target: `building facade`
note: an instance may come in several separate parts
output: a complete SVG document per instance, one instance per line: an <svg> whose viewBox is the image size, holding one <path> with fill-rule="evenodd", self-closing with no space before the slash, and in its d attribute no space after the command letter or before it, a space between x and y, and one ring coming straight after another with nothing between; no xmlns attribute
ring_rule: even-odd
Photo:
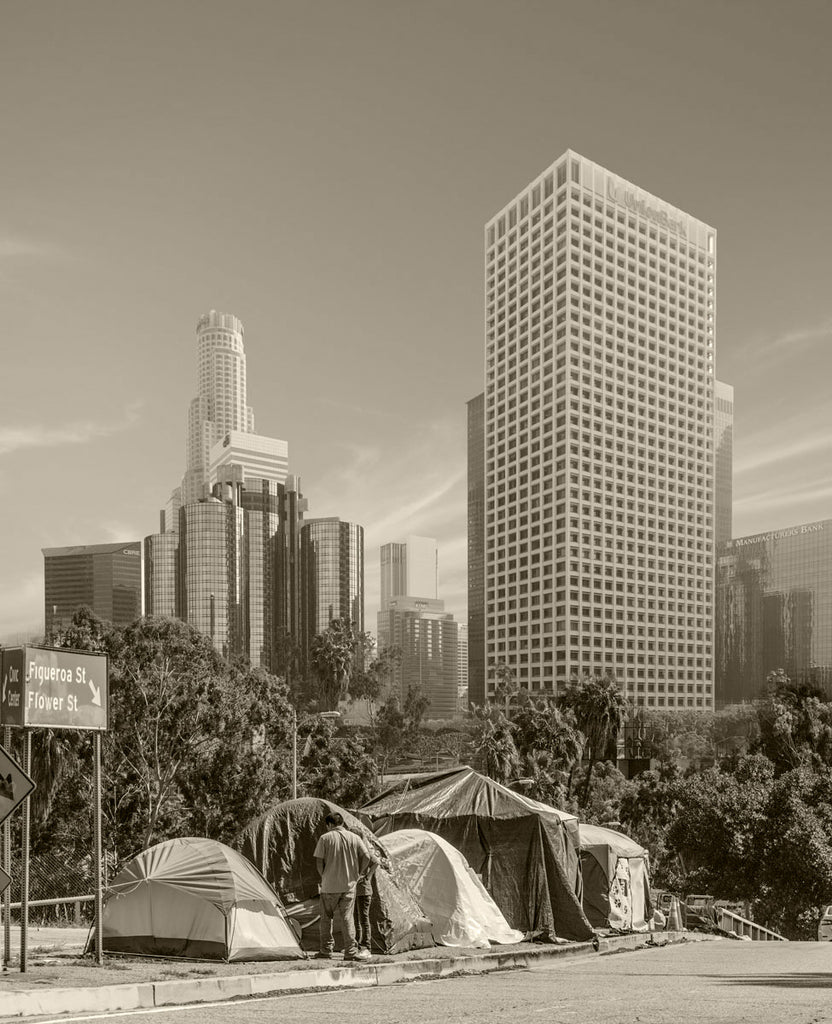
<svg viewBox="0 0 832 1024"><path fill-rule="evenodd" d="M792 680L821 688L832 700L832 519L730 540L718 548L716 622L716 706L751 701L761 696L769 673L782 668Z"/></svg>
<svg viewBox="0 0 832 1024"><path fill-rule="evenodd" d="M141 544L137 540L119 543L48 548L41 549L44 559L44 603L46 636L68 625L78 607L87 606L98 616L117 625L128 625L142 614L142 573Z"/></svg>
<svg viewBox="0 0 832 1024"><path fill-rule="evenodd" d="M394 646L400 649L401 658L391 673L391 691L403 700L410 689L418 689L430 702L425 715L426 719L450 719L457 713L459 671L458 626L452 614L444 612L444 604L441 600L403 596L390 599L378 615L378 632L379 646Z"/></svg>
<svg viewBox="0 0 832 1024"><path fill-rule="evenodd" d="M569 150L493 217L485 227L486 342L485 435L485 614L486 684L496 665L503 663L531 690L555 690L574 675L611 672L637 707L713 708L714 362L716 300L716 233L713 228Z"/></svg>
<svg viewBox="0 0 832 1024"><path fill-rule="evenodd" d="M336 517L310 519L300 528L300 575L302 599L300 632L303 657L307 664L313 638L327 629L335 619L349 620L356 631L364 632L364 530L360 525L343 521Z"/></svg>
<svg viewBox="0 0 832 1024"><path fill-rule="evenodd" d="M733 444L734 390L732 386L717 380L715 384L714 419L714 482L715 490L714 523L715 543L717 547L731 539L733 531L732 523L733 509Z"/></svg>
<svg viewBox="0 0 832 1024"><path fill-rule="evenodd" d="M486 617L485 576L485 394L481 393L467 403L467 507L468 641L467 653L468 669L468 702L480 706L486 702L486 659L485 625Z"/></svg>
<svg viewBox="0 0 832 1024"><path fill-rule="evenodd" d="M241 321L235 316L213 310L199 318L197 325L197 394L189 406L186 451L186 470L178 499L181 505L207 498L211 452L214 445L230 432L254 433L254 414L247 404L246 360L243 343L244 329Z"/></svg>
<svg viewBox="0 0 832 1024"><path fill-rule="evenodd" d="M393 596L414 595L435 599L438 595L438 556L436 539L412 535L407 537L405 541L385 544L380 549L381 581L381 591L380 602L382 608Z"/></svg>

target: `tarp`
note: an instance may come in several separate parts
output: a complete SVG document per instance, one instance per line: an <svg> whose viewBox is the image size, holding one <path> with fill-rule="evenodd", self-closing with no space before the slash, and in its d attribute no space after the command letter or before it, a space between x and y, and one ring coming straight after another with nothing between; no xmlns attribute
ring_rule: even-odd
<svg viewBox="0 0 832 1024"><path fill-rule="evenodd" d="M137 855L121 870L106 891L103 921L103 947L106 952L234 961L303 958L303 954L285 916L277 894L250 862L226 845L205 838L182 838L162 842Z"/></svg>
<svg viewBox="0 0 832 1024"><path fill-rule="evenodd" d="M558 937L579 940L591 939L593 932L580 904L580 865L577 845L578 823L575 817L519 794L465 766L411 782L407 788L389 790L365 805L358 812L379 836L404 828L421 828L438 834L461 852L479 877L511 927L530 937L550 941Z"/></svg>
<svg viewBox="0 0 832 1024"><path fill-rule="evenodd" d="M379 838L395 865L403 874L432 925L434 939L439 944L455 947L489 948L491 943L510 944L521 942L524 937L522 932L511 929L499 909L461 853L437 834L419 829L406 829L387 834Z"/></svg>
<svg viewBox="0 0 832 1024"><path fill-rule="evenodd" d="M303 949L318 949L320 904L318 893L319 878L313 854L318 838L327 831L324 819L328 813L340 812L346 825L359 833L368 845L384 858L387 854L368 828L349 812L328 801L310 797L281 802L247 825L237 838L240 851L259 869L278 892ZM390 954L434 945L430 923L400 873L379 867L374 874L371 907L371 940L373 952ZM335 946L343 943L335 918Z"/></svg>
<svg viewBox="0 0 832 1024"><path fill-rule="evenodd" d="M583 873L583 906L587 917L594 927L619 931L647 931L653 912L650 896L648 851L622 833L600 826L581 824L579 832Z"/></svg>

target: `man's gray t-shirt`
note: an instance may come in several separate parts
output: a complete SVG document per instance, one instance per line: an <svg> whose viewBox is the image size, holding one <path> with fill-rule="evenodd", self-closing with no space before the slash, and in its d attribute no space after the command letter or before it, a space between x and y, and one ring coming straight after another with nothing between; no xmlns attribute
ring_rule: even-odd
<svg viewBox="0 0 832 1024"><path fill-rule="evenodd" d="M354 890L357 880L369 866L370 860L366 847L362 839L341 825L325 833L319 838L314 851L314 857L323 859L325 864L320 886L321 893L348 892Z"/></svg>

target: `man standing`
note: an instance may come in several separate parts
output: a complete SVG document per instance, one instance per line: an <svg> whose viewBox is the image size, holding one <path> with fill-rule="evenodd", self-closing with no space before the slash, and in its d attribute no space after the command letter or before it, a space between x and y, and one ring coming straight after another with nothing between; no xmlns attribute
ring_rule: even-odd
<svg viewBox="0 0 832 1024"><path fill-rule="evenodd" d="M320 924L320 947L319 958L330 958L334 950L333 927L333 917L337 911L344 938L344 961L361 961L370 959L369 951L357 948L353 915L356 896L356 884L369 868L371 861L366 847L361 837L345 828L342 814L334 812L325 817L327 832L319 838L314 851L317 869L321 877L320 888L321 911Z"/></svg>

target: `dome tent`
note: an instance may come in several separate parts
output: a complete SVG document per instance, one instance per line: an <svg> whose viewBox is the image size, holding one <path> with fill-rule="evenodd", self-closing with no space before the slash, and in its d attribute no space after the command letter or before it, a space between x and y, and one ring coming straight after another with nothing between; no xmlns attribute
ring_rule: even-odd
<svg viewBox="0 0 832 1024"><path fill-rule="evenodd" d="M580 904L580 872L577 818L515 792L466 766L409 781L405 788L394 787L365 804L358 812L379 837L398 829L418 828L437 833L462 853L496 903L509 925L530 937L550 942L557 937L588 941L594 934Z"/></svg>
<svg viewBox="0 0 832 1024"><path fill-rule="evenodd" d="M379 837L397 868L401 871L432 924L434 939L439 944L454 947L490 948L491 943L510 944L523 942L523 933L510 928L499 909L461 853L437 834L419 829L403 829Z"/></svg>
<svg viewBox="0 0 832 1024"><path fill-rule="evenodd" d="M259 869L279 893L288 916L304 949L318 949L320 906L318 891L319 878L314 859L314 851L318 838L326 831L325 816L334 812L341 814L347 827L361 835L371 852L386 859L386 852L367 827L349 812L326 800L314 798L300 798L279 803L247 825L235 840L242 853ZM373 891L370 911L372 952L391 954L434 945L431 926L400 873L379 867L373 877ZM337 916L334 925L336 948L342 944Z"/></svg>
<svg viewBox="0 0 832 1024"><path fill-rule="evenodd" d="M581 824L579 831L583 880L583 908L593 927L624 931L647 931L653 912L650 896L648 851L622 833L602 826Z"/></svg>
<svg viewBox="0 0 832 1024"><path fill-rule="evenodd" d="M182 838L162 842L138 854L121 870L107 890L103 921L103 946L104 952L236 961L304 958L276 894L254 866L238 853L220 842L202 838Z"/></svg>

